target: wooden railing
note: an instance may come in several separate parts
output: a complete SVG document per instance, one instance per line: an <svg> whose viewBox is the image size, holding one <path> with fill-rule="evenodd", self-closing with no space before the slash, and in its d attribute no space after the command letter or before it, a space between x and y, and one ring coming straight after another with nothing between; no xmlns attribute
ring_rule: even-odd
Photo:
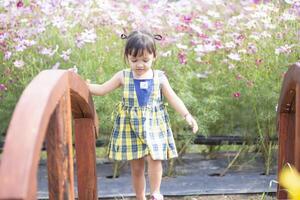
<svg viewBox="0 0 300 200"><path fill-rule="evenodd" d="M76 74L72 72L64 70L45 70L40 73L26 88L17 104L6 135L4 147L0 165L0 199L20 199L24 200L37 198L37 174L41 150L44 140L46 144L47 154L48 182L49 200L75 199L74 188L72 134L72 124L74 128L78 187L78 195L79 199L97 199L97 186L95 152L95 139L98 127L97 123L97 119L92 100L85 82Z"/></svg>
<svg viewBox="0 0 300 200"><path fill-rule="evenodd" d="M282 87L277 110L277 117L278 125L277 127L279 140L278 141L279 146L278 155L278 173L280 173L281 169L288 163L295 166L295 168L300 172L300 64L298 63L290 67L285 75ZM278 185L277 194L277 199L287 199L287 194L284 188Z"/></svg>

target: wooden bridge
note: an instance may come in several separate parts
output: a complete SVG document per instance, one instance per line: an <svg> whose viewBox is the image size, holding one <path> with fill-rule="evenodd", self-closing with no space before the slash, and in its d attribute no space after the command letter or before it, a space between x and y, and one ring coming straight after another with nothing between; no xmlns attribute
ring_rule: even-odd
<svg viewBox="0 0 300 200"><path fill-rule="evenodd" d="M24 91L16 107L9 126L1 159L0 168L0 199L13 199L28 200L37 198L37 173L41 149L45 140L47 152L48 181L49 199L57 200L66 199L74 199L73 152L72 129L74 130L78 186L78 198L84 200L92 200L97 199L97 185L95 151L95 139L98 128L98 121L90 94L84 81L75 73L63 70L47 70L41 72L28 86ZM300 172L300 64L291 66L284 79L277 111L278 117L279 148L278 171L287 163L294 165ZM287 194L284 189L278 186L277 199L287 199Z"/></svg>
<svg viewBox="0 0 300 200"><path fill-rule="evenodd" d="M75 137L75 145L78 182L78 195L79 199L97 199L97 185L95 153L95 137L98 129L97 122L98 120L94 108L92 99L85 83L79 76L72 72L63 70L47 70L41 72L28 86L23 93L16 107L9 126L1 159L0 170L0 199L17 199L22 200L36 199L37 191L37 173L41 149L44 141L46 142L47 154L48 181L49 199L57 200L74 199L73 155L72 126L74 127Z"/></svg>
<svg viewBox="0 0 300 200"><path fill-rule="evenodd" d="M294 166L300 172L300 64L298 63L290 67L285 75L282 87L277 110L278 132L279 138L278 142L279 146L278 153L278 171L280 172L283 167L288 163ZM285 189L278 185L277 196L278 199L287 199L287 194Z"/></svg>

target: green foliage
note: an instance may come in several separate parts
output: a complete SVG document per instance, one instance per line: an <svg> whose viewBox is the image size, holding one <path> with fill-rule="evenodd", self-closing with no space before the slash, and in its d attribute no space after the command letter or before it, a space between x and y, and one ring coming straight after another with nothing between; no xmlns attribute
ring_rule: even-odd
<svg viewBox="0 0 300 200"><path fill-rule="evenodd" d="M241 61L237 61L228 59L229 50L225 48L220 50L207 53L201 57L201 61L197 61L197 54L193 51L187 52L187 64L180 64L177 56L181 51L174 44L164 45L158 44L159 52L170 51L171 56L159 56L153 68L165 71L174 90L183 101L199 123L200 133L208 135L218 135L233 134L254 137L266 135L272 136L275 132L275 119L276 115L275 108L278 100L283 74L289 65L300 59L300 46L296 45L290 54L273 54L276 48L286 44L299 44L298 32L300 24L296 21L288 22L278 22L269 36L257 41L247 37L232 51L247 50L249 43L254 43L257 49L256 54L241 53ZM2 53L1 57L2 63L0 68L1 76L0 83L7 85L8 91L1 91L0 110L0 129L1 133L6 131L13 109L26 85L42 70L52 68L56 63L60 63L59 69L65 69L77 66L79 75L84 79L90 79L92 83L102 83L108 80L118 71L128 67L124 62L122 53L125 41L120 39L117 34L112 33L112 27L102 25L94 26L97 36L96 43L88 43L80 48L76 47L76 38L80 32L87 28L79 23L65 31L63 31L51 25L47 26L47 30L33 38L40 44L31 47L22 52L16 52L12 59L4 61ZM116 104L121 100L122 90L120 89L104 97L93 97L100 121L100 135L108 136L111 132L113 124L111 117ZM188 127L182 118L169 107L169 111L173 130L175 135L188 132ZM248 37L251 31L244 27L236 28L224 23L224 33L221 38L224 42L232 39L229 34L234 31ZM57 46L57 52L53 56L43 55L39 53L42 47L54 48ZM186 44L190 49L190 43L194 35L185 34L178 43ZM13 62L21 58L27 65L21 69L14 67ZM60 53L69 49L73 50L68 61L64 61ZM216 30L202 30L206 35L213 35ZM259 33L265 31L262 25L255 30ZM277 23L275 15L271 22ZM236 10L229 15L238 14ZM283 5L279 9L286 9ZM231 63L234 67L229 69ZM14 43L13 39L9 42Z"/></svg>

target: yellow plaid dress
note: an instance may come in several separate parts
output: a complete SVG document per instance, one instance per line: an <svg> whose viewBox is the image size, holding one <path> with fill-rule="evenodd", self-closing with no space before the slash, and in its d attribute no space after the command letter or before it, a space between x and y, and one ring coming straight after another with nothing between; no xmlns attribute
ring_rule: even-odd
<svg viewBox="0 0 300 200"><path fill-rule="evenodd" d="M129 69L123 71L124 77L124 85L122 102L117 107L114 125L109 146L108 154L110 159L119 160L129 160L138 159L150 154L154 160L168 160L166 159L177 157L177 153L172 131L170 125L168 114L164 104L163 105L159 80L159 73L163 73L160 71L154 70L153 84L154 84L152 93L149 98L147 106L139 106L132 73L133 72Z"/></svg>

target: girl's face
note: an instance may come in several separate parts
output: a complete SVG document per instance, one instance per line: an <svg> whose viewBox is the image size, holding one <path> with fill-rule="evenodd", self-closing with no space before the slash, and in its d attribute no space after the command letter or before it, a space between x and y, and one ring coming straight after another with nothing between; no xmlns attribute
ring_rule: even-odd
<svg viewBox="0 0 300 200"><path fill-rule="evenodd" d="M142 55L137 55L136 57L129 55L128 56L128 61L131 68L135 73L137 76L141 76L143 75L151 69L153 61L155 60L153 53L149 53L148 51L144 51Z"/></svg>

